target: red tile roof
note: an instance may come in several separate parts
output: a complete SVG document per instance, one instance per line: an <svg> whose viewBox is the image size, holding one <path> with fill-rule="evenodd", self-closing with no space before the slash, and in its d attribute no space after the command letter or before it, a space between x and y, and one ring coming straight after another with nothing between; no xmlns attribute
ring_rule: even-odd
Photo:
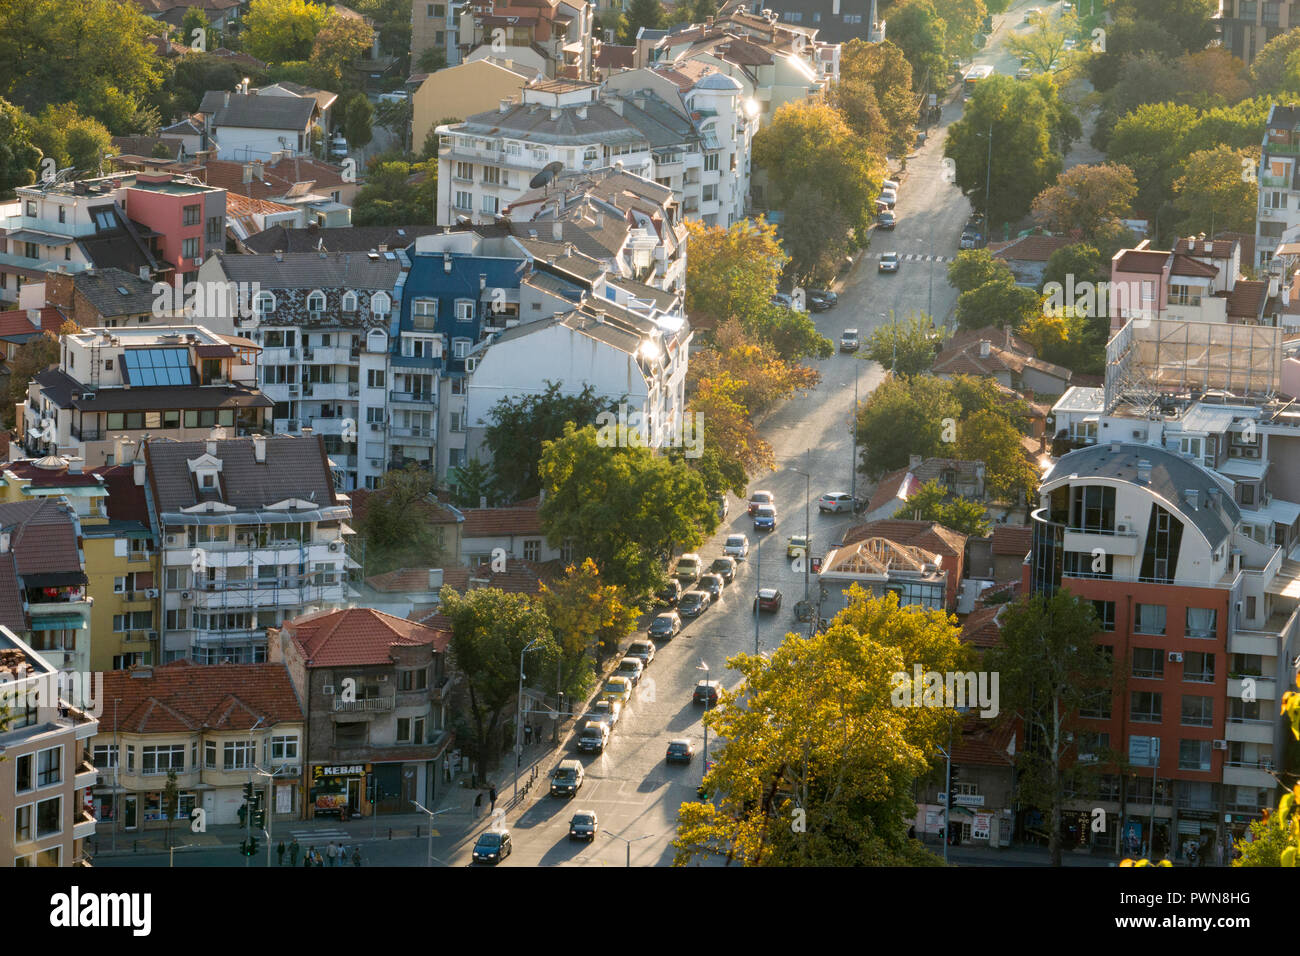
<svg viewBox="0 0 1300 956"><path fill-rule="evenodd" d="M429 592L428 582L429 568L410 569L402 568L367 578L365 583L374 589L386 593ZM441 569L443 586L449 586L462 593L468 585L471 570L463 565Z"/></svg>
<svg viewBox="0 0 1300 956"><path fill-rule="evenodd" d="M966 717L960 737L954 744L953 762L965 766L969 765L1008 768L1014 764L1014 757L1007 752L1015 736L1017 750L1022 749L1024 737L1013 722L995 722L979 717L977 713Z"/></svg>
<svg viewBox="0 0 1300 956"><path fill-rule="evenodd" d="M0 311L0 337L30 334L40 331L47 331L57 335L67 318L57 307L47 306L40 309L40 329L36 328L28 317L28 310L12 310Z"/></svg>
<svg viewBox="0 0 1300 956"><path fill-rule="evenodd" d="M392 660L391 647L432 644L436 653L444 651L450 639L449 634L369 608L350 608L303 616L286 623L284 629L299 651L309 667L360 666L389 664Z"/></svg>
<svg viewBox="0 0 1300 956"><path fill-rule="evenodd" d="M953 349L984 340L1024 355L1036 357L1036 351L1031 344L1010 330L990 325L976 329L962 329L955 332L943 343L944 349Z"/></svg>
<svg viewBox="0 0 1300 956"><path fill-rule="evenodd" d="M204 730L249 730L263 718L262 727L304 719L286 668L282 663L196 665L184 659L164 665L106 672L104 676L104 699L117 701L117 723L122 732L170 734Z"/></svg>
<svg viewBox="0 0 1300 956"><path fill-rule="evenodd" d="M1063 237L1036 235L1031 235L1012 240L999 246L993 253L993 258L1008 261L1024 261L1047 262L1052 254L1058 250L1072 244L1073 240Z"/></svg>
<svg viewBox="0 0 1300 956"><path fill-rule="evenodd" d="M910 467L905 467L889 473L882 477L870 499L866 510L871 514L891 501L897 501L900 505L908 496L907 492L900 493L907 478L910 473Z"/></svg>
<svg viewBox="0 0 1300 956"><path fill-rule="evenodd" d="M84 571L72 514L59 502L47 496L35 501L0 504L0 529L11 533L10 548L16 559L18 572L23 575L45 573Z"/></svg>
<svg viewBox="0 0 1300 956"><path fill-rule="evenodd" d="M632 69L634 64L635 46L624 46L612 44L602 44L600 49L595 58L595 65L600 68L611 69Z"/></svg>
<svg viewBox="0 0 1300 956"><path fill-rule="evenodd" d="M355 184L344 181L341 167L304 157L290 157L275 164L263 163L262 178L248 183L243 182L244 163L226 160L208 159L204 165L196 167L195 174L209 185L226 189L228 192L259 199L273 200L286 194L295 183L311 181L313 192L327 192Z"/></svg>
<svg viewBox="0 0 1300 956"><path fill-rule="evenodd" d="M967 536L934 522L897 519L881 519L851 527L844 534L843 545L848 545L874 537L881 537L898 544L915 546L935 554L961 556L964 552Z"/></svg>
<svg viewBox="0 0 1300 956"><path fill-rule="evenodd" d="M1267 297L1268 281L1239 279L1235 284L1227 299L1227 314L1234 317L1257 318L1261 315Z"/></svg>
<svg viewBox="0 0 1300 956"><path fill-rule="evenodd" d="M1125 250L1120 255L1115 267L1119 272L1154 274L1161 274L1170 256L1168 252L1141 250Z"/></svg>
<svg viewBox="0 0 1300 956"><path fill-rule="evenodd" d="M537 535L541 533L539 510L536 504L521 503L513 506L501 508L471 509L464 509L465 522L462 531L462 538L502 537L527 534Z"/></svg>
<svg viewBox="0 0 1300 956"><path fill-rule="evenodd" d="M1208 255L1205 251L1206 240L1198 239L1194 241L1186 238L1179 239L1175 245L1173 250L1176 254L1185 255L1207 256L1219 259L1227 259L1231 257L1234 241L1230 238L1217 238L1210 241L1211 251ZM1230 234L1219 234L1224 237Z"/></svg>
<svg viewBox="0 0 1300 956"><path fill-rule="evenodd" d="M144 486L136 484L134 477L134 467L130 463L98 468L95 472L102 476L109 493L106 503L109 518L113 520L136 521L148 528L152 525Z"/></svg>
<svg viewBox="0 0 1300 956"><path fill-rule="evenodd" d="M1216 267L1184 254L1175 254L1171 271L1171 275L1190 277L1213 278L1217 276L1220 270Z"/></svg>
<svg viewBox="0 0 1300 956"><path fill-rule="evenodd" d="M1032 541L1032 530L1029 526L1017 525L995 525L992 532L992 554L997 555L1007 555L1023 557L1029 552Z"/></svg>
<svg viewBox="0 0 1300 956"><path fill-rule="evenodd" d="M1000 642L1000 626L998 618L1005 604L990 607L978 608L968 615L962 626L960 641L980 648L996 647Z"/></svg>

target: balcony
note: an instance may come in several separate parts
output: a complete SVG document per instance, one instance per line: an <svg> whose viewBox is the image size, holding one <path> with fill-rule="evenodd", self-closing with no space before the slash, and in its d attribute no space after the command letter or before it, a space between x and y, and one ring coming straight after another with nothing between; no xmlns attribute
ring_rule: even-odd
<svg viewBox="0 0 1300 956"><path fill-rule="evenodd" d="M96 831L97 821L93 813L83 808L74 820L73 829L73 838L78 840L93 837Z"/></svg>
<svg viewBox="0 0 1300 956"><path fill-rule="evenodd" d="M429 392L413 392L389 391L390 401L394 402L412 404L434 404L436 401L436 393L431 391Z"/></svg>
<svg viewBox="0 0 1300 956"><path fill-rule="evenodd" d="M1226 724L1225 733L1227 741L1233 742L1266 744L1273 744L1275 735L1275 721L1255 719L1228 717Z"/></svg>
<svg viewBox="0 0 1300 956"><path fill-rule="evenodd" d="M1231 699L1257 699L1261 701L1277 701L1276 683L1275 679L1259 676L1244 675L1237 678L1229 677L1227 688L1227 696ZM1253 698L1244 692L1247 680L1252 680Z"/></svg>
<svg viewBox="0 0 1300 956"><path fill-rule="evenodd" d="M1241 786L1272 790L1278 782L1271 772L1273 768L1272 760L1262 759L1254 761L1225 762L1223 772L1223 784L1231 786Z"/></svg>
<svg viewBox="0 0 1300 956"><path fill-rule="evenodd" d="M71 435L74 440L85 442L107 440L107 432L98 428L97 426L82 426L72 425L70 431Z"/></svg>
<svg viewBox="0 0 1300 956"><path fill-rule="evenodd" d="M81 789L98 785L100 773L94 765L88 752L82 758L74 772L74 789Z"/></svg>
<svg viewBox="0 0 1300 956"><path fill-rule="evenodd" d="M336 695L333 701L333 712L338 713L385 713L393 711L396 698L392 695L382 697L368 698L346 702Z"/></svg>
<svg viewBox="0 0 1300 956"><path fill-rule="evenodd" d="M1100 529L1065 528L1063 546L1066 551L1075 551L1090 554L1099 549L1105 555L1136 557L1138 538L1136 533L1128 531L1123 532Z"/></svg>
<svg viewBox="0 0 1300 956"><path fill-rule="evenodd" d="M430 426L393 426L390 431L394 438L432 439L435 437L435 429Z"/></svg>

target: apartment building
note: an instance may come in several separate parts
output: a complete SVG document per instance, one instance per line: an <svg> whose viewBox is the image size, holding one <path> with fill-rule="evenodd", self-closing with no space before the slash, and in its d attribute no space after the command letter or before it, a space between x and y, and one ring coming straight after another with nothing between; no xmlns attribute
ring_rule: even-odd
<svg viewBox="0 0 1300 956"><path fill-rule="evenodd" d="M256 89L241 88L238 92L211 90L205 93L197 113L203 120L206 146L216 150L216 159L243 162L270 159L273 153L287 150L294 155L310 154L314 131L319 129L321 113L319 104L314 96L264 94Z"/></svg>
<svg viewBox="0 0 1300 956"><path fill-rule="evenodd" d="M1261 155L1257 176L1258 192L1255 237L1255 267L1262 268L1268 266L1285 233L1300 225L1300 169L1296 160L1300 153L1300 107L1274 104L1270 108L1261 144Z"/></svg>
<svg viewBox="0 0 1300 956"><path fill-rule="evenodd" d="M61 455L81 458L89 469L114 462L116 437L123 436L137 442L146 436L188 440L206 434L213 427L222 427L240 435L270 430L271 401L257 389L259 346L248 339L214 333L201 325L89 328L61 337L60 364L36 375L28 388L28 400L19 407L19 421L23 423L23 446L30 457Z"/></svg>
<svg viewBox="0 0 1300 956"><path fill-rule="evenodd" d="M266 658L266 630L312 609L338 607L354 596L346 581L347 570L356 566L345 549L351 511L347 499L338 494L321 437L304 432L301 437L210 438L206 441L148 442L144 448L153 523L161 539L161 654L163 663L185 658L202 664L263 662Z"/></svg>
<svg viewBox="0 0 1300 956"><path fill-rule="evenodd" d="M1271 40L1300 25L1300 4L1292 0L1222 0L1219 22L1221 31L1220 39L1223 48L1249 65L1262 48Z"/></svg>
<svg viewBox="0 0 1300 956"><path fill-rule="evenodd" d="M549 78L591 79L593 52L592 20L596 9L582 0L508 0L500 4L489 0L471 0L457 5L458 20L456 35L460 59L467 62L480 57L507 59L529 67L529 75L543 74Z"/></svg>
<svg viewBox="0 0 1300 956"><path fill-rule="evenodd" d="M184 659L162 666L140 666L104 674L105 711L91 746L99 781L92 791L96 818L126 836L169 827L164 791L174 771L179 792L170 825L175 835L188 832L193 810L203 809L207 825L240 824L246 784L267 795L262 799L271 825L299 818L303 801L302 770L303 714L285 667L279 663L229 664L218 667L199 667Z"/></svg>
<svg viewBox="0 0 1300 956"><path fill-rule="evenodd" d="M728 11L746 11L759 17L768 9L783 23L815 28L818 39L824 42L842 44L858 39L874 43L883 41L885 25L883 21L878 21L876 0L732 0L719 10L719 16L725 16Z"/></svg>
<svg viewBox="0 0 1300 956"><path fill-rule="evenodd" d="M146 275L129 273L117 268L91 268L74 274L49 273L44 280L44 298L47 305L57 307L69 319L83 328L113 328L146 325L175 325L188 323L183 301L177 303L160 297L153 281Z"/></svg>
<svg viewBox="0 0 1300 956"><path fill-rule="evenodd" d="M56 692L58 668L6 627L0 625L0 696L8 705L8 724L0 733L5 758L0 766L0 867L67 867L91 865L83 842L96 833L96 818L88 807L90 790L97 780L97 772L89 757L88 743L98 732L98 721L92 713L99 709L73 706Z"/></svg>
<svg viewBox="0 0 1300 956"><path fill-rule="evenodd" d="M424 76L412 95L412 142L421 147L437 124L448 117L469 117L495 109L503 99L515 99L536 74L510 60L500 61L490 57L450 66ZM413 9L418 10L422 4L415 3Z"/></svg>
<svg viewBox="0 0 1300 956"><path fill-rule="evenodd" d="M455 740L450 729L449 695L454 681L448 653L451 634L366 607L301 615L270 631L270 659L286 667L307 716L302 759L308 778L305 818L370 816L376 813L409 813L413 800L429 806L442 794L441 760ZM368 778L377 784L378 794L367 793Z"/></svg>
<svg viewBox="0 0 1300 956"><path fill-rule="evenodd" d="M448 0L441 2L429 2L425 0L416 0L412 3L411 20L410 61L412 69L416 68L423 53L432 47L442 53L447 67L456 66L460 61L460 49L458 33L459 23L458 12L466 5Z"/></svg>
<svg viewBox="0 0 1300 956"><path fill-rule="evenodd" d="M70 616L81 602L72 601L57 610L57 617L41 615L40 623L56 624L66 617L61 633L38 634L32 639L43 645L52 660L60 639L71 635L74 655L78 635L88 644L85 666L89 671L104 671L151 663L158 651L158 555L145 495L143 458L131 461L131 452L123 451L116 457L125 463L84 471L81 461L55 457L11 462L0 467L0 502L16 504L39 502L62 503L75 514L84 560L87 634L69 635L68 630L80 631L81 615L74 624ZM65 575L75 591L78 571L56 572Z"/></svg>
<svg viewBox="0 0 1300 956"><path fill-rule="evenodd" d="M325 448L341 474L343 488L372 487L385 468L388 455L360 454L374 437L370 425L388 421L390 364L390 325L394 322L407 260L404 251L308 252L248 256L218 253L200 269L200 285L231 283L251 291L251 316L239 319L242 327L261 350L259 392L272 402L271 429L275 434L298 434L305 426L324 439Z"/></svg>

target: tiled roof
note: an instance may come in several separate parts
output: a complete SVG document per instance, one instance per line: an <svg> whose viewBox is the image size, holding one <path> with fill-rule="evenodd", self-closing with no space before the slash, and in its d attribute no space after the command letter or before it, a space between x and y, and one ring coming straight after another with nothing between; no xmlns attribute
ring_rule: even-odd
<svg viewBox="0 0 1300 956"><path fill-rule="evenodd" d="M502 508L464 509L465 521L462 531L462 538L507 537L512 535L541 534L538 506L515 506Z"/></svg>
<svg viewBox="0 0 1300 956"><path fill-rule="evenodd" d="M1232 238L1225 238L1230 234L1222 233L1210 241L1211 249L1209 253L1205 253L1206 240L1185 238L1179 239L1176 243L1173 250L1176 255L1190 255L1220 259L1230 259L1235 244Z"/></svg>
<svg viewBox="0 0 1300 956"><path fill-rule="evenodd" d="M1004 603L988 607L978 608L968 615L963 623L959 638L962 642L983 649L995 647L1000 643L1001 635L998 619L1005 607Z"/></svg>
<svg viewBox="0 0 1300 956"><path fill-rule="evenodd" d="M1024 749L1024 735L1018 733L1015 725L1010 722L997 722L981 718L976 712L965 719L960 737L954 742L953 762L965 766L991 766L1005 769L1014 765L1014 757L1007 752L1015 736L1017 749Z"/></svg>
<svg viewBox="0 0 1300 956"><path fill-rule="evenodd" d="M302 131L307 130L318 107L316 99L299 96L262 96L255 93L246 94L223 91L208 91L204 95L198 111L211 117L214 127L233 127L259 129Z"/></svg>
<svg viewBox="0 0 1300 956"><path fill-rule="evenodd" d="M83 271L72 278L76 290L82 294L102 317L115 317L151 313L157 297L153 291L153 281L117 268L96 269L93 273Z"/></svg>
<svg viewBox="0 0 1300 956"><path fill-rule="evenodd" d="M1022 557L1029 552L1032 542L1032 530L1029 526L999 524L994 526L991 537L992 541L992 554L997 555L1006 555Z"/></svg>
<svg viewBox="0 0 1300 956"><path fill-rule="evenodd" d="M1193 256L1175 253L1171 270L1171 275L1187 277L1213 278L1217 276L1220 270L1216 267L1192 257Z"/></svg>
<svg viewBox="0 0 1300 956"><path fill-rule="evenodd" d="M1068 369L1029 355L1025 355L990 342L987 355L983 354L983 342L966 344L956 348L949 348L937 354L931 369L938 374L961 374L987 376L1003 371L1014 372L1020 374L1028 367L1044 374L1058 378L1067 383L1071 381L1073 373Z"/></svg>
<svg viewBox="0 0 1300 956"><path fill-rule="evenodd" d="M24 341L40 332L28 317L27 311L19 309L0 312L0 339L7 339L13 337L19 337Z"/></svg>
<svg viewBox="0 0 1300 956"><path fill-rule="evenodd" d="M1241 246L1241 261L1245 263L1254 263L1255 238L1253 234L1225 231L1217 234L1213 239L1231 242L1238 242Z"/></svg>
<svg viewBox="0 0 1300 956"><path fill-rule="evenodd" d="M602 44L600 49L595 58L595 66L604 69L632 69L634 65L635 46L623 46L612 44Z"/></svg>
<svg viewBox="0 0 1300 956"><path fill-rule="evenodd" d="M139 135L135 136L113 136L111 140L112 146L118 150L119 155L147 158L160 158L154 155L156 149L160 144L166 151L162 158L173 160L179 159L183 143L179 139L156 136ZM151 38L156 41L162 38Z"/></svg>
<svg viewBox="0 0 1300 956"><path fill-rule="evenodd" d="M482 565L473 573L473 577L486 579L486 586L507 592L534 595L540 593L542 583L551 581L562 569L556 568L560 562L537 563L519 559L509 558L504 571L492 571L489 565Z"/></svg>
<svg viewBox="0 0 1300 956"><path fill-rule="evenodd" d="M117 721L120 731L131 733L177 734L205 730L248 730L262 721L261 727L304 720L286 667L281 663L197 665L183 659L164 665L105 672L104 691L107 700L117 700Z"/></svg>
<svg viewBox="0 0 1300 956"><path fill-rule="evenodd" d="M353 184L344 181L341 167L307 157L289 157L275 164L263 163L261 178L244 183L244 163L226 160L210 159L194 169L195 175L209 185L227 189L227 193L235 193L260 199L276 199L284 196L296 183L313 182L312 190L317 193L327 193ZM292 103L293 97L267 97L267 101L277 99Z"/></svg>
<svg viewBox="0 0 1300 956"><path fill-rule="evenodd" d="M384 226L353 226L325 229L291 228L278 224L244 241L244 245L251 252L262 254L274 253L336 252L368 252L382 245L391 250L408 247L419 237L437 233L442 227L430 225Z"/></svg>
<svg viewBox="0 0 1300 956"><path fill-rule="evenodd" d="M299 651L309 667L335 667L381 665L390 663L393 658L392 647L431 645L436 653L445 651L450 640L450 632L441 631L370 608L349 608L304 616L285 623L284 629Z"/></svg>
<svg viewBox="0 0 1300 956"><path fill-rule="evenodd" d="M334 484L327 464L321 435L308 437L271 436L265 439L265 463L255 462L253 440L248 438L223 439L216 442L216 457L224 463L219 480L223 493L222 502L244 511L257 511L268 505L291 499L311 500L318 509L336 504ZM206 442L167 442L151 441L145 447L149 479L158 512L175 512L194 505L201 500L187 462L207 454Z"/></svg>
<svg viewBox="0 0 1300 956"><path fill-rule="evenodd" d="M842 545L847 546L874 537L882 537L897 544L914 546L940 555L963 555L967 536L934 522L897 519L882 519L854 526L844 532Z"/></svg>
<svg viewBox="0 0 1300 956"><path fill-rule="evenodd" d="M1227 315L1235 317L1260 318L1267 298L1268 282L1264 280L1252 280L1238 279L1227 298Z"/></svg>
<svg viewBox="0 0 1300 956"><path fill-rule="evenodd" d="M97 468L94 472L103 477L105 486L109 493L106 503L109 518L115 521L129 521L136 522L147 528L151 527L151 518L144 486L135 484L134 475L134 465L127 463Z"/></svg>
<svg viewBox="0 0 1300 956"><path fill-rule="evenodd" d="M1161 274L1170 257L1168 252L1142 250L1124 250L1117 260L1116 267L1118 271L1130 273Z"/></svg>
<svg viewBox="0 0 1300 956"><path fill-rule="evenodd" d="M981 592L976 599L976 608L990 607L1013 600L1019 593L1021 589L1021 581L1017 579L1009 582L997 583L992 587Z"/></svg>
<svg viewBox="0 0 1300 956"><path fill-rule="evenodd" d="M16 632L24 632L27 626L21 593L18 584L18 578L14 554L10 553L0 554L0 623Z"/></svg>
<svg viewBox="0 0 1300 956"><path fill-rule="evenodd" d="M1008 329L1002 329L991 325L976 329L961 329L954 332L943 342L945 350L959 348L982 340L997 344L1004 348L1024 355L1036 357L1036 351L1030 343Z"/></svg>
<svg viewBox="0 0 1300 956"><path fill-rule="evenodd" d="M1001 245L994 254L994 258L1009 261L1022 261L1047 262L1052 254L1060 249L1072 244L1072 240L1064 237L1037 235L1031 235L1015 239Z"/></svg>
<svg viewBox="0 0 1300 956"><path fill-rule="evenodd" d="M18 572L23 575L41 573L83 571L76 526L72 515L65 505L52 498L44 497L39 500L0 504L0 529L10 534L10 550L15 555Z"/></svg>
<svg viewBox="0 0 1300 956"><path fill-rule="evenodd" d="M387 593L416 593L427 592L431 590L428 583L430 569L426 568L410 569L402 568L367 578L365 583L376 591ZM471 572L469 568L464 566L453 566L441 569L443 586L448 586L462 593L467 588Z"/></svg>

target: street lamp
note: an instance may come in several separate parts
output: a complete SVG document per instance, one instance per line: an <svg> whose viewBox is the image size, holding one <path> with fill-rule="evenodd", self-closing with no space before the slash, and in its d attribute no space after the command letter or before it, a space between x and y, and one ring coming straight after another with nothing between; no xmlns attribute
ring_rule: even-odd
<svg viewBox="0 0 1300 956"><path fill-rule="evenodd" d="M648 834L633 838L627 838L607 831L603 831L606 836L625 841L627 852L627 857L626 866L630 868L630 847L633 842L636 842L656 836L653 834Z"/></svg>
<svg viewBox="0 0 1300 956"><path fill-rule="evenodd" d="M708 774L708 735L707 716L710 705L712 688L707 685L709 678L709 666L702 658L696 670L704 670L706 683L705 704L705 715L702 721L703 727L703 772L701 784L701 790L703 787L703 778Z"/></svg>
<svg viewBox="0 0 1300 956"><path fill-rule="evenodd" d="M993 126L991 122L987 134L978 131L972 134L982 138L987 136L988 144L986 168L986 181L984 215L985 219L983 237L984 245L987 246L991 227L991 216L989 207L990 197L991 171L992 141Z"/></svg>
<svg viewBox="0 0 1300 956"><path fill-rule="evenodd" d="M804 601L806 605L809 598L809 579L811 555L811 546L809 522L810 500L810 485L811 475L807 472L796 469L790 469L793 473L805 477L806 483L805 518L805 525L804 546L802 558L804 566Z"/></svg>
<svg viewBox="0 0 1300 956"><path fill-rule="evenodd" d="M763 540L756 532L754 549L755 559L755 582L754 627L755 654L759 653L760 639L761 593L761 547Z"/></svg>
<svg viewBox="0 0 1300 956"><path fill-rule="evenodd" d="M435 858L433 854L433 839L434 835L433 818L438 815L449 812L457 808L449 808L438 811L430 811L415 800L409 801L420 811L426 814L429 818L428 855L428 866L432 867ZM444 866L449 864L443 863Z"/></svg>
<svg viewBox="0 0 1300 956"><path fill-rule="evenodd" d="M172 845L169 849L169 868L174 868L174 853L176 849L185 849L200 846L197 844L189 844L187 845L178 846Z"/></svg>
<svg viewBox="0 0 1300 956"><path fill-rule="evenodd" d="M854 413L851 426L852 446L851 473L851 492L854 508L856 508L856 483L857 459L858 452L857 447L857 430L859 406L859 385L860 361L854 354L855 366L854 397Z"/></svg>
<svg viewBox="0 0 1300 956"><path fill-rule="evenodd" d="M516 717L515 766L512 803L516 803L518 799L518 782L520 767L521 747L522 749L521 735L523 711L523 704L524 658L528 651L543 638L538 636L521 650L520 658L518 691Z"/></svg>
<svg viewBox="0 0 1300 956"><path fill-rule="evenodd" d="M952 742L952 728L950 723L950 735L947 749L936 747L939 753L945 757L946 761L945 805L944 812L943 845L944 863L948 864L948 848L951 835L951 810L953 803L953 796L951 792L951 764Z"/></svg>

